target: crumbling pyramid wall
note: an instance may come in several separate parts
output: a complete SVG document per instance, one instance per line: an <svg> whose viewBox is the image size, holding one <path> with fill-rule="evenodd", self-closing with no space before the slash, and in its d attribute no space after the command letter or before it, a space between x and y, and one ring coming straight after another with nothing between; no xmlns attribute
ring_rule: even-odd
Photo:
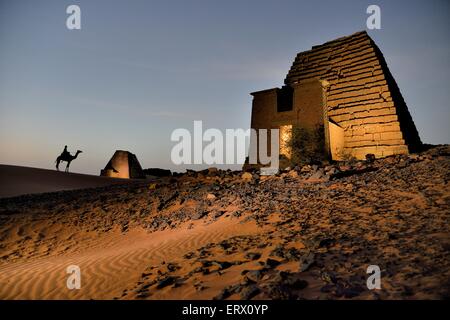
<svg viewBox="0 0 450 320"><path fill-rule="evenodd" d="M313 79L327 80L326 95L326 107L329 118L344 129L344 152L357 158L364 158L366 154L371 153L379 157L411 152L415 151L421 144L420 138L398 87L388 68L385 60L379 49L367 33L363 31L314 47L310 50L298 54L285 80L286 86L294 86Z"/></svg>
<svg viewBox="0 0 450 320"><path fill-rule="evenodd" d="M139 162L135 155L127 151L121 150L117 150L109 161L105 168L102 170L100 175L103 176L128 179L130 178L134 179L145 178L145 175Z"/></svg>

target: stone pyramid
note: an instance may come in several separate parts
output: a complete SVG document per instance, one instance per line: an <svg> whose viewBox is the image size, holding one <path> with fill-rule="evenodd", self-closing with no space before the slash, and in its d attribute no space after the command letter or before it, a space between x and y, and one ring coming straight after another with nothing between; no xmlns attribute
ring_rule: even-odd
<svg viewBox="0 0 450 320"><path fill-rule="evenodd" d="M103 176L118 178L133 179L145 178L145 175L139 162L136 156L132 153L128 151L120 150L116 150L113 156L109 161L105 168L102 170L100 175Z"/></svg>
<svg viewBox="0 0 450 320"><path fill-rule="evenodd" d="M341 160L343 154L363 160L367 154L374 154L377 158L397 154L405 154L417 150L421 145L421 141L405 102L380 50L366 32L362 31L346 37L341 38L313 47L308 51L298 53L284 81L284 87L253 92L252 121L251 127L257 129L281 128L285 126L303 126L323 124L325 131L326 150L334 160Z"/></svg>

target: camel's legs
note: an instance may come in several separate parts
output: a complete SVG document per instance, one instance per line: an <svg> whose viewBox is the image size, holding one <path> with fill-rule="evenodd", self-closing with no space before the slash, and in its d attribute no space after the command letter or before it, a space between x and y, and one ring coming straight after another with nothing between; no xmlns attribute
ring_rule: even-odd
<svg viewBox="0 0 450 320"><path fill-rule="evenodd" d="M66 167L65 172L69 172L70 161L68 161Z"/></svg>
<svg viewBox="0 0 450 320"><path fill-rule="evenodd" d="M57 171L59 171L59 167L60 161L61 161L59 157L56 159L56 167Z"/></svg>

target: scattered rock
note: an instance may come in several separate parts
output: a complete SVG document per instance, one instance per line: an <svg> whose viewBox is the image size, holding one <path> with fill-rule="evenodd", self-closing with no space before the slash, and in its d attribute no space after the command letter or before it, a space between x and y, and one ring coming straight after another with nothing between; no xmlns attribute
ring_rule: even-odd
<svg viewBox="0 0 450 320"><path fill-rule="evenodd" d="M263 274L262 270L251 270L246 273L246 277L252 281L255 282L259 281L262 278Z"/></svg>
<svg viewBox="0 0 450 320"><path fill-rule="evenodd" d="M260 293L260 289L255 285L250 285L245 287L244 287L240 293L240 296L242 300L249 300L256 296L256 295Z"/></svg>
<svg viewBox="0 0 450 320"><path fill-rule="evenodd" d="M202 218L207 215L207 212L201 209L200 209L196 211L192 217L193 220L197 220Z"/></svg>
<svg viewBox="0 0 450 320"><path fill-rule="evenodd" d="M307 287L308 286L308 282L305 280L293 277L288 277L283 283L293 289L297 290L301 290Z"/></svg>
<svg viewBox="0 0 450 320"><path fill-rule="evenodd" d="M223 300L227 298L231 295L230 291L226 288L222 290L218 295L213 298L213 300Z"/></svg>
<svg viewBox="0 0 450 320"><path fill-rule="evenodd" d="M246 258L252 260L256 260L260 258L261 256L261 254L260 253L250 252L246 254L245 257Z"/></svg>
<svg viewBox="0 0 450 320"><path fill-rule="evenodd" d="M244 172L241 176L242 180L247 181L247 182L252 180L253 178L252 174L248 172Z"/></svg>
<svg viewBox="0 0 450 320"><path fill-rule="evenodd" d="M267 268L273 268L279 265L280 265L280 261L274 259L268 258L265 263L264 266Z"/></svg>
<svg viewBox="0 0 450 320"><path fill-rule="evenodd" d="M169 276L159 281L156 287L156 289L161 289L167 286L171 285L176 281L177 277L171 276Z"/></svg>
<svg viewBox="0 0 450 320"><path fill-rule="evenodd" d="M214 218L218 218L222 216L222 215L226 213L226 211L222 210L217 210L219 211L215 211L213 216Z"/></svg>
<svg viewBox="0 0 450 320"><path fill-rule="evenodd" d="M214 265L218 266L219 268L219 270L223 270L228 268L234 264L224 261L225 262L215 261L210 262Z"/></svg>
<svg viewBox="0 0 450 320"><path fill-rule="evenodd" d="M322 168L320 168L311 175L307 180L308 181L312 181L312 182L316 181L320 181L329 180L329 176L327 176Z"/></svg>
<svg viewBox="0 0 450 320"><path fill-rule="evenodd" d="M290 177L296 179L294 178L298 178L298 174L296 170L290 170L287 175Z"/></svg>
<svg viewBox="0 0 450 320"><path fill-rule="evenodd" d="M168 263L167 266L166 266L169 272L173 272L180 268L177 264L173 263Z"/></svg>
<svg viewBox="0 0 450 320"><path fill-rule="evenodd" d="M305 254L300 257L300 265L299 270L300 272L304 272L306 271L314 264L315 260L315 254L311 252Z"/></svg>

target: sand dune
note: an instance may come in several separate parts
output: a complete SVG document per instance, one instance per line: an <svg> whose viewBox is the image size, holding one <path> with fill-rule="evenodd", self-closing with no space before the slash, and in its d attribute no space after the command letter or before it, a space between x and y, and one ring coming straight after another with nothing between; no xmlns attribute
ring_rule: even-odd
<svg viewBox="0 0 450 320"><path fill-rule="evenodd" d="M128 180L75 173L66 173L60 171L36 168L7 165L0 165L0 198L17 196L26 194L30 194L68 190L105 186L113 184L124 183L131 182Z"/></svg>
<svg viewBox="0 0 450 320"><path fill-rule="evenodd" d="M267 178L253 174L250 179L244 179L241 172L227 172L214 170L117 185L0 199L0 299L303 299L441 299L449 297L450 262L447 255L450 244L450 191L448 187L450 147L442 146L418 155L392 157L370 163L339 164L318 168L307 166ZM377 264L382 271L382 289L373 291L367 288L367 266ZM66 285L67 277L66 267L77 264L81 270L81 290L69 290ZM46 176L59 176L64 180L88 179L84 176L28 169Z"/></svg>
<svg viewBox="0 0 450 320"><path fill-rule="evenodd" d="M53 256L41 257L24 261L0 266L0 299L110 299L121 296L123 289L138 281L142 273L148 266L155 265L177 258L188 252L208 243L225 239L233 235L251 234L257 231L254 223L239 224L237 220L224 219L210 225L199 224L194 228L185 226L175 230L168 230L149 233L141 229L135 229L125 234L116 231L105 235L90 243L91 247L80 252ZM82 280L82 286L80 290L69 290L66 286L67 277L66 268L70 265L77 265L81 268ZM200 298L195 294L195 290L191 290L189 298ZM159 298L165 298L164 294L160 293Z"/></svg>

